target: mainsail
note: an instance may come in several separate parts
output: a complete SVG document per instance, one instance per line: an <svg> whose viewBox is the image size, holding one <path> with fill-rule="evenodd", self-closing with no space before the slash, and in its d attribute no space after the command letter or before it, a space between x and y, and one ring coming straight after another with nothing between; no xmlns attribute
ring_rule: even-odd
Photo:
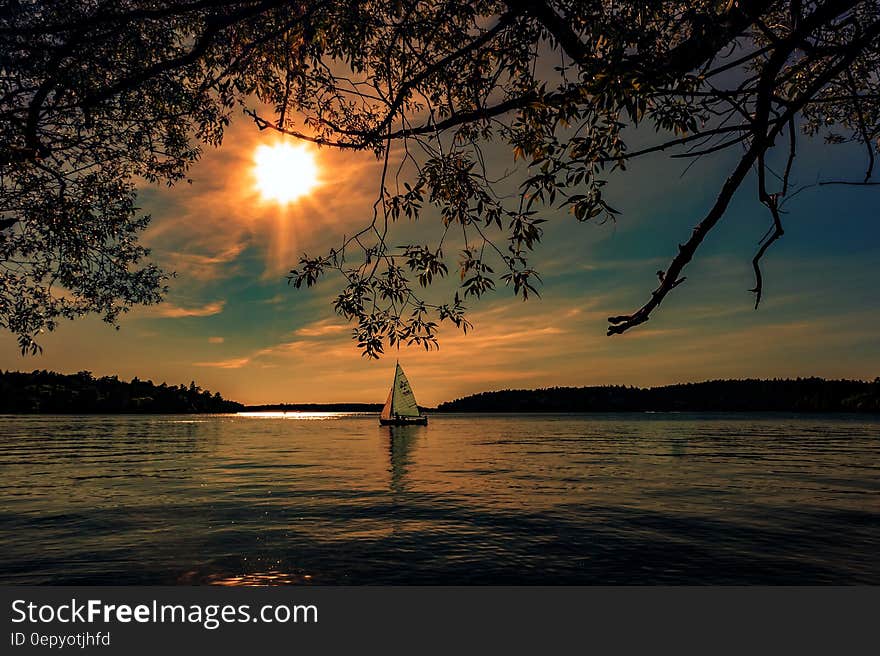
<svg viewBox="0 0 880 656"><path fill-rule="evenodd" d="M380 416L383 419L390 419L396 416L403 417L420 417L418 405L402 367L397 363L394 380L385 405Z"/></svg>

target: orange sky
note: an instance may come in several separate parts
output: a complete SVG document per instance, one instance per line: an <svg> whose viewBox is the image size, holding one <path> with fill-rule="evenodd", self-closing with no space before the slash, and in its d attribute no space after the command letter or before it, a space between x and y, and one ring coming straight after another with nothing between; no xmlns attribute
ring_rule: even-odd
<svg viewBox="0 0 880 656"><path fill-rule="evenodd" d="M330 303L340 280L331 278L311 290L295 291L283 279L302 251L320 253L365 224L377 190L379 165L371 154L319 150L320 186L286 207L262 200L255 187L252 158L257 145L278 139L243 120L234 123L222 149L209 151L191 173L193 185L143 189L139 203L154 219L144 238L160 264L178 273L165 304L136 310L123 318L119 332L93 318L67 323L43 339L43 356L20 357L11 335L0 335L0 368L86 371L176 383L195 380L202 386L245 403L353 401L383 402L397 356L401 358L420 402L429 405L469 393L498 388L616 383L646 385L726 377L824 376L870 378L880 374L880 342L876 335L880 297L872 271L880 252L871 240L854 241L828 232L827 207L844 207L850 233L873 232L876 203L861 192L834 190L820 202L808 193L791 212L797 218L766 263L766 301L758 313L752 309L750 258L768 219L751 195L738 201L687 272L688 282L675 290L649 324L620 337L605 338L606 317L633 309L643 301L656 282L654 274L708 204L724 174L724 161L692 171L683 178L661 157L638 165L608 188L613 205L624 212L617 224L581 225L563 213L555 213L534 261L543 278L542 297L523 304L502 287L472 306L473 334L441 331L439 352L406 349L373 363L362 358L343 319L334 315ZM437 241L439 225L427 214L417 225L398 225L392 243Z"/></svg>

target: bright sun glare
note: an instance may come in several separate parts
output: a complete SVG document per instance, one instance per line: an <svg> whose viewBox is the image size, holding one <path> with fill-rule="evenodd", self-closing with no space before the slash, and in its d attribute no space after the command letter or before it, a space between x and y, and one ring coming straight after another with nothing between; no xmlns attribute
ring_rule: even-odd
<svg viewBox="0 0 880 656"><path fill-rule="evenodd" d="M309 193L318 183L318 170L314 154L308 146L281 143L274 145L261 145L256 149L254 157L257 188L264 199L277 201L279 203L288 203Z"/></svg>

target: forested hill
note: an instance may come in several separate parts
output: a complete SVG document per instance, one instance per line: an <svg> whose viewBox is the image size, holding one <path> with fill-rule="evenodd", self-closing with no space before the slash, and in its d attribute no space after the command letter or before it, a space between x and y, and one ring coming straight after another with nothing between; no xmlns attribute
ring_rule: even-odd
<svg viewBox="0 0 880 656"><path fill-rule="evenodd" d="M223 399L219 394L200 389L193 381L190 385L167 386L164 382L158 385L135 378L128 382L120 380L116 376L96 378L88 371L67 375L44 371L0 373L0 413L212 413L235 412L243 408L243 404Z"/></svg>
<svg viewBox="0 0 880 656"><path fill-rule="evenodd" d="M791 380L720 380L647 388L619 386L584 387L577 388L561 387L530 390L504 390L477 394L440 404L439 412L576 412L653 411L779 411L802 412L880 412L880 377L871 382L814 378L799 378Z"/></svg>

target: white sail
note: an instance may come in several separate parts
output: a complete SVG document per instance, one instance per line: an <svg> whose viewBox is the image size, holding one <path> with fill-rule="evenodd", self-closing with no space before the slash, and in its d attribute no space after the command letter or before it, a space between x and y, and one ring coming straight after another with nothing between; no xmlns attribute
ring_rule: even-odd
<svg viewBox="0 0 880 656"><path fill-rule="evenodd" d="M395 376L389 396L383 409L381 415L381 419L388 419L395 416L406 417L419 417L420 413L416 400L405 374L398 363L396 367Z"/></svg>
<svg viewBox="0 0 880 656"><path fill-rule="evenodd" d="M392 415L392 409L393 391L394 387L392 384L392 387L389 391L388 397L380 415L380 419L386 420L390 419Z"/></svg>

